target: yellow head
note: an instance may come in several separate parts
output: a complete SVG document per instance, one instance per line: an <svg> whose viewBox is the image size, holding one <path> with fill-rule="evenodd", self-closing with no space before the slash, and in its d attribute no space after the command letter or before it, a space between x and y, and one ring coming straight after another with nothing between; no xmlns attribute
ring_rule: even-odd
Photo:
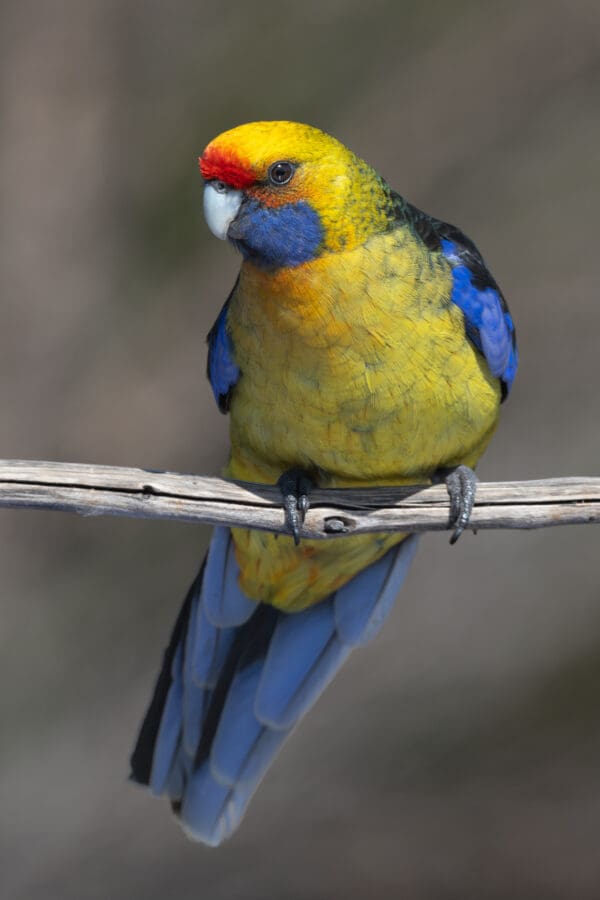
<svg viewBox="0 0 600 900"><path fill-rule="evenodd" d="M373 235L389 228L393 214L389 187L373 169L333 137L311 126L285 121L247 123L222 134L209 144L200 159L200 168L206 183L205 208L208 224L217 236L231 239L246 256L258 264L269 267L300 265L323 253L355 248Z"/></svg>

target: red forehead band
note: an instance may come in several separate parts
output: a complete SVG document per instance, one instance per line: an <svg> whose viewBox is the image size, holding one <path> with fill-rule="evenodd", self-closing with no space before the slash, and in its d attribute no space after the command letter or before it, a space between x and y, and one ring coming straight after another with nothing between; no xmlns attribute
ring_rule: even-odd
<svg viewBox="0 0 600 900"><path fill-rule="evenodd" d="M200 171L204 179L209 180L214 179L219 180L236 189L245 189L256 182L256 178L249 163L245 163L232 153L225 152L221 149L213 149L209 146L199 160Z"/></svg>

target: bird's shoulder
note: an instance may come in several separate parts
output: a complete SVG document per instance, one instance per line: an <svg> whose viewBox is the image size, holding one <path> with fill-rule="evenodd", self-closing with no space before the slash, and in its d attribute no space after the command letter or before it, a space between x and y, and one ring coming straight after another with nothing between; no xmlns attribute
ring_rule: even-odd
<svg viewBox="0 0 600 900"><path fill-rule="evenodd" d="M396 192L392 192L394 227L408 227L429 252L443 256L452 270L452 291L450 299L463 311L466 336L484 356L493 375L501 379L503 400L512 386L516 372L518 361L515 327L505 298L476 245L465 233L456 226L431 216L410 203Z"/></svg>

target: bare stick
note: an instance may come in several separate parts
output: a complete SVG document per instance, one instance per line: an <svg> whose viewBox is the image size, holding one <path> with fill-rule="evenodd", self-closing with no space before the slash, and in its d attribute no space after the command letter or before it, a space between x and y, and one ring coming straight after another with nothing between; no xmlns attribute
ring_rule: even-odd
<svg viewBox="0 0 600 900"><path fill-rule="evenodd" d="M253 528L281 534L286 533L279 489L273 486L229 481L217 478L148 471L140 469L38 461L0 460L0 507L48 509L75 512L82 515L106 515L163 519ZM343 535L385 531L430 531L448 529L449 503L445 486L415 486L403 487L314 490L302 534L306 538L326 538ZM600 523L600 477L567 477L532 481L479 484L470 525L475 529L528 529L560 525Z"/></svg>

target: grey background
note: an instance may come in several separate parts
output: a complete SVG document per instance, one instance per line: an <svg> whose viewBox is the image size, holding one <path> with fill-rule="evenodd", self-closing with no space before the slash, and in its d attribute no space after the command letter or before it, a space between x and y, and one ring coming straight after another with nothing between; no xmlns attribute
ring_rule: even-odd
<svg viewBox="0 0 600 900"><path fill-rule="evenodd" d="M412 202L463 227L477 241L509 300L519 330L521 373L479 474L489 480L600 472L598 247L600 22L597 0L487 3L392 0L244 4L190 1L72 0L50 3L4 0L0 23L0 389L1 455L217 473L227 454L227 422L216 410L204 375L206 334L236 274L235 253L210 237L203 223L196 156L224 128L261 117L305 120L329 130L376 166ZM0 510L1 605L0 892L3 898L319 898L597 898L600 894L600 618L597 529L468 535L452 550L445 535L428 536L391 619L379 638L350 662L282 753L234 840L216 851L190 844L172 821L167 806L126 783L127 760L170 627L207 542L207 530L185 525Z"/></svg>

